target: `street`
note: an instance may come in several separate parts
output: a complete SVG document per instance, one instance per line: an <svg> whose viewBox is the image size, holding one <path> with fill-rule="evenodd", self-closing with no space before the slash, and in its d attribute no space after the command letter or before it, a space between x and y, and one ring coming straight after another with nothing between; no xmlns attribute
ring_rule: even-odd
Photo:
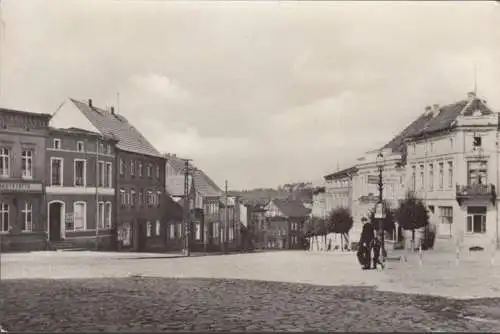
<svg viewBox="0 0 500 334"><path fill-rule="evenodd" d="M406 263L389 262L385 271L361 271L352 253L329 254L287 251L184 258L158 254L140 254L77 252L48 252L2 255L2 307L1 325L9 331L91 331L146 330L150 331L183 330L195 331L216 330L264 330L417 331L443 330L452 331L485 331L500 330L500 291L498 283L500 266L470 255L458 266L452 261L446 262L447 254L435 254L420 265L416 257L411 255ZM420 295L418 290L435 296ZM458 299L443 298L454 294Z"/></svg>

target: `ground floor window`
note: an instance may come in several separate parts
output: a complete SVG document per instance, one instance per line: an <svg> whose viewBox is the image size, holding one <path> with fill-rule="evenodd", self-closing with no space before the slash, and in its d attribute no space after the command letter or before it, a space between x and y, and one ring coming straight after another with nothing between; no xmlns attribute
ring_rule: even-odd
<svg viewBox="0 0 500 334"><path fill-rule="evenodd" d="M147 221L146 226L147 230L146 231L147 237L151 237L152 235L152 228L153 230L152 223L149 221Z"/></svg>
<svg viewBox="0 0 500 334"><path fill-rule="evenodd" d="M22 213L22 223L21 230L24 232L28 232L32 231L32 227L33 223L32 218L33 218L32 211L32 203L25 201L24 206L21 211Z"/></svg>
<svg viewBox="0 0 500 334"><path fill-rule="evenodd" d="M218 238L220 233L219 228L219 222L214 222L212 225L213 231L212 236L217 239Z"/></svg>
<svg viewBox="0 0 500 334"><path fill-rule="evenodd" d="M469 233L486 233L486 219L487 207L471 206L467 208L467 227L466 231Z"/></svg>
<svg viewBox="0 0 500 334"><path fill-rule="evenodd" d="M195 240L201 240L201 223L197 222L195 224Z"/></svg>
<svg viewBox="0 0 500 334"><path fill-rule="evenodd" d="M156 236L160 236L161 229L161 225L159 220L157 220L155 226L155 231Z"/></svg>
<svg viewBox="0 0 500 334"><path fill-rule="evenodd" d="M111 202L107 202L105 203L104 212L104 220L105 228L110 229L112 225L111 223L112 221L112 211L111 213L112 208L112 204Z"/></svg>
<svg viewBox="0 0 500 334"><path fill-rule="evenodd" d="M178 223L177 226L176 236L179 238L183 237L182 236L182 223Z"/></svg>
<svg viewBox="0 0 500 334"><path fill-rule="evenodd" d="M73 231L84 230L86 227L86 203L84 202L75 202L73 206L73 219L69 219L65 220L65 227L66 231Z"/></svg>
<svg viewBox="0 0 500 334"><path fill-rule="evenodd" d="M0 202L0 221L1 227L0 225L1 231L1 232L5 232L9 231L9 206L8 204L4 202Z"/></svg>
<svg viewBox="0 0 500 334"><path fill-rule="evenodd" d="M232 240L230 241L234 240L234 225L230 225L232 226L229 226L229 240Z"/></svg>
<svg viewBox="0 0 500 334"><path fill-rule="evenodd" d="M175 224L173 223L172 222L169 226L169 237L170 239L174 239L176 235L175 232L176 232L175 228Z"/></svg>
<svg viewBox="0 0 500 334"><path fill-rule="evenodd" d="M131 227L130 223L125 223L122 225L121 232L121 239L124 246L129 246L131 243Z"/></svg>
<svg viewBox="0 0 500 334"><path fill-rule="evenodd" d="M105 228L104 227L104 202L99 202L98 205L98 227L101 229Z"/></svg>

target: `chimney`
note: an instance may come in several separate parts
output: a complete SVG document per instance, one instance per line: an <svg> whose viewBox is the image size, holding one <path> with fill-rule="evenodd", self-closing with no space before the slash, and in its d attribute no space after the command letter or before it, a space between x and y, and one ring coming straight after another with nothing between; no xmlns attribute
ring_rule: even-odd
<svg viewBox="0 0 500 334"><path fill-rule="evenodd" d="M432 107L430 106L426 106L425 109L425 114L427 115L431 113Z"/></svg>
<svg viewBox="0 0 500 334"><path fill-rule="evenodd" d="M115 113L115 111L114 106L111 106L110 109L112 115L116 114Z"/></svg>
<svg viewBox="0 0 500 334"><path fill-rule="evenodd" d="M468 99L471 100L475 98L476 96L475 92L470 92L466 95L468 95Z"/></svg>
<svg viewBox="0 0 500 334"><path fill-rule="evenodd" d="M93 107L92 103L92 99L88 99L88 103L89 107L93 108L91 107Z"/></svg>

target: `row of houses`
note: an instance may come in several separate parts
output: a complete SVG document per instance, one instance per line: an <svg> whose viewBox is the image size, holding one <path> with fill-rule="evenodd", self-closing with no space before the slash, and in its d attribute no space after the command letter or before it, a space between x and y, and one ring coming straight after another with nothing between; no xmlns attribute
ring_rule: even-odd
<svg viewBox="0 0 500 334"><path fill-rule="evenodd" d="M380 157L377 163L377 156L382 156L383 180L384 190L383 197L394 209L409 191L423 200L428 209L431 224L435 227L438 239L457 241L468 246L489 247L493 245L499 246L499 200L497 196L500 180L499 113L492 110L484 99L480 98L474 93L469 93L465 99L443 106L436 104L426 107L422 114L389 142L381 148L367 152L348 168L323 176L323 184L315 189L312 214L319 217L325 217L335 207L346 207L351 210L354 220L354 224L350 234L351 243L359 240L363 217L367 217L369 212L379 199L376 182L379 173ZM388 239L394 239L401 231L396 224L396 230L388 235Z"/></svg>
<svg viewBox="0 0 500 334"><path fill-rule="evenodd" d="M194 250L220 249L222 241L231 249L239 248L243 214L237 197L224 196L220 188L202 171L190 165L189 198L184 197L184 161L173 154L161 154L150 143L124 116L117 113L112 106L108 111L94 106L91 99L86 102L69 99L52 115L5 109L0 109L0 243L2 251L77 247L137 251L154 251L177 250L184 248L185 226L183 222L184 201L189 201L190 243Z"/></svg>

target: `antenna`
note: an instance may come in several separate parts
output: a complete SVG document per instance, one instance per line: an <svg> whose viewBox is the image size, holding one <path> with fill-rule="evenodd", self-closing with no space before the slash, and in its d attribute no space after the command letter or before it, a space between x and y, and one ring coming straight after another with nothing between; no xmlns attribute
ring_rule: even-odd
<svg viewBox="0 0 500 334"><path fill-rule="evenodd" d="M474 65L474 94L477 95L477 62L475 62Z"/></svg>

